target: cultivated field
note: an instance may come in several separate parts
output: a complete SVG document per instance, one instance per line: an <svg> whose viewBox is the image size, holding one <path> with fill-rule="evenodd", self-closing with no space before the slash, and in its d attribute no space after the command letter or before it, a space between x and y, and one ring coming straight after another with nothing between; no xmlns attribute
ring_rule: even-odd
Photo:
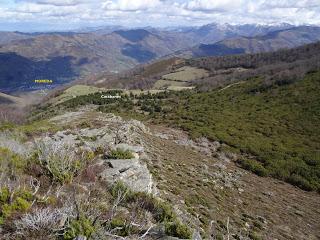
<svg viewBox="0 0 320 240"><path fill-rule="evenodd" d="M161 89L166 88L170 86L172 86L185 87L189 85L187 82L177 81L163 80L159 80L155 83L154 88L157 89Z"/></svg>
<svg viewBox="0 0 320 240"><path fill-rule="evenodd" d="M193 88L194 87L190 85L191 83L189 82L206 77L209 75L208 71L199 68L193 67L185 66L176 70L175 72L162 76L162 79L157 81L154 85L154 89L166 89L176 91Z"/></svg>
<svg viewBox="0 0 320 240"><path fill-rule="evenodd" d="M75 97L91 94L98 92L102 92L107 90L106 89L94 87L94 86L79 85L75 85L65 90L62 94L57 97L52 99L51 102L55 104L57 104L71 99Z"/></svg>

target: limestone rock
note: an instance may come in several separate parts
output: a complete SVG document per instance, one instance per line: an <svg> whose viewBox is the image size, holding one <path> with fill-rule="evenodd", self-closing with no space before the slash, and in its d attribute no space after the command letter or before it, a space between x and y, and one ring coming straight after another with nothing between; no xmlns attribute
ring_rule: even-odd
<svg viewBox="0 0 320 240"><path fill-rule="evenodd" d="M146 165L141 163L138 159L131 159L129 160L108 160L103 164L107 167L104 171L99 174L100 179L109 183L112 184L118 181L124 182L128 187L134 191L140 191L155 194L156 192L153 180L151 175Z"/></svg>
<svg viewBox="0 0 320 240"><path fill-rule="evenodd" d="M87 240L87 237L83 236L78 236L74 239L77 240Z"/></svg>
<svg viewBox="0 0 320 240"><path fill-rule="evenodd" d="M134 146L123 143L115 145L114 149L115 148L116 149L120 149L124 151L127 151L128 150L135 153L142 153L144 152L144 148L141 146Z"/></svg>

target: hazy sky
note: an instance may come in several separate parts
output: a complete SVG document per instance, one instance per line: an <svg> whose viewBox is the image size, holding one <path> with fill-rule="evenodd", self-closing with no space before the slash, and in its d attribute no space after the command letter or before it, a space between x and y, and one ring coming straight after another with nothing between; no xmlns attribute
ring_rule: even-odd
<svg viewBox="0 0 320 240"><path fill-rule="evenodd" d="M246 23L256 23L263 24L287 22L293 24L315 24L320 25L320 0L0 0L0 30L38 31L41 30L65 30L88 26L115 25L122 25L130 27L143 26L156 26L199 25L213 22L237 24Z"/></svg>

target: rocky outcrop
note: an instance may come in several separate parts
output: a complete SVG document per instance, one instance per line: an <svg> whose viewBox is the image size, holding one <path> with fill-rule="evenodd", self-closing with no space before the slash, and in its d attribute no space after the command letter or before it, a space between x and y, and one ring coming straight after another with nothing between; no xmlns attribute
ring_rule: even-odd
<svg viewBox="0 0 320 240"><path fill-rule="evenodd" d="M157 192L151 175L146 165L142 163L137 159L120 160L119 159L115 160L108 160L103 163L105 170L99 174L100 179L109 183L113 183L119 181L121 181L127 185L131 190L138 192L146 192L152 194L156 194Z"/></svg>
<svg viewBox="0 0 320 240"><path fill-rule="evenodd" d="M96 120L103 123L103 126L99 128L84 128L77 131L73 130L68 130L60 131L49 137L55 141L59 141L63 144L72 145L79 148L88 149L94 152L101 151L107 152L113 149L119 149L132 152L134 159L106 159L107 154L101 154L94 166L101 169L97 177L101 180L111 184L120 181L124 182L131 190L139 192L143 191L152 194L157 194L158 190L156 189L155 184L145 162L148 158L143 145L143 139L142 134L150 132L144 124L136 120L126 121L112 114L98 114L94 119L90 119L90 121ZM69 123L80 118L85 119L87 115L85 111L80 113L79 112L67 113L61 116L50 119L55 122L60 122Z"/></svg>

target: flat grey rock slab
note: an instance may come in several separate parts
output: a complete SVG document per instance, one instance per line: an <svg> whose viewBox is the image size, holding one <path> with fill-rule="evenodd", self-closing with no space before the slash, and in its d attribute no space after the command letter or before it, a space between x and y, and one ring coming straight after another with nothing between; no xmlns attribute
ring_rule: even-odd
<svg viewBox="0 0 320 240"><path fill-rule="evenodd" d="M143 153L144 151L144 147L140 146L135 146L123 143L119 144L118 144L113 147L116 149L120 149L124 151L127 151L128 150L132 152L139 153Z"/></svg>
<svg viewBox="0 0 320 240"><path fill-rule="evenodd" d="M99 174L100 179L112 184L118 181L122 181L124 183L132 190L138 192L155 193L155 189L153 179L152 181L152 176L149 171L146 165L142 163L137 159L122 160L119 159L115 160L109 160L105 161L104 165L106 165L106 169Z"/></svg>

